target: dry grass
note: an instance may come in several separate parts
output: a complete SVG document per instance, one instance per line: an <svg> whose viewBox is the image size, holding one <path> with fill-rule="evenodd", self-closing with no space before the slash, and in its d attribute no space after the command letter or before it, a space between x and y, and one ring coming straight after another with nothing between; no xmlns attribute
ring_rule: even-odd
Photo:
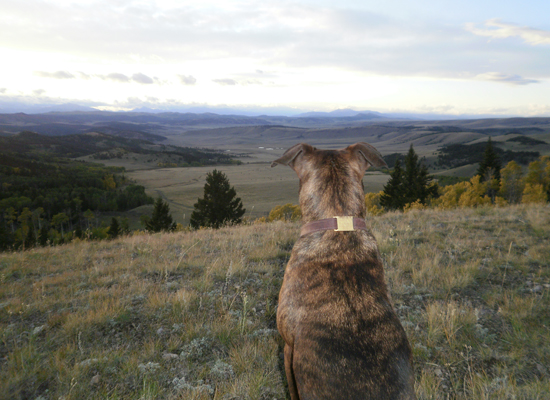
<svg viewBox="0 0 550 400"><path fill-rule="evenodd" d="M0 254L0 398L13 399L283 399L287 397L281 363L281 340L275 329L276 302L286 262L299 230L299 224L273 223L194 232L134 236L107 242L80 242L64 246ZM428 210L387 214L368 221L378 239L395 305L412 344L415 358L417 390L420 399L550 399L550 267L550 208L546 206L521 206L506 208L468 209L449 211Z"/></svg>
<svg viewBox="0 0 550 400"><path fill-rule="evenodd" d="M279 156L272 154L268 162L260 164L245 164L237 166L230 166L226 165L205 167L181 168L166 168L134 171L126 173L127 177L135 180L147 188L147 193L154 197L161 195L169 203L172 214L176 221L187 225L197 199L203 197L206 174L211 172L215 168L227 175L231 185L235 187L237 196L241 198L246 211L245 216L255 219L267 215L275 206L289 203L298 204L298 194L299 182L294 171L289 168L270 168L270 162ZM388 174L375 171L367 171L364 180L366 192L377 192L381 190L389 178ZM281 155L282 150L276 154Z"/></svg>

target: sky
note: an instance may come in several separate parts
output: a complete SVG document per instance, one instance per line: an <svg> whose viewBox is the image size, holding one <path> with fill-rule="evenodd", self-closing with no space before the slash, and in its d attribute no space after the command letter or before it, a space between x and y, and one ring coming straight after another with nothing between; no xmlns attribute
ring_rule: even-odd
<svg viewBox="0 0 550 400"><path fill-rule="evenodd" d="M113 0L0 0L0 103L58 104L70 102L106 110L129 110L141 107L164 109L205 106L238 108L244 110L277 110L289 114L300 111L329 111L346 108L384 112L550 116L550 0L511 1L507 0L384 0L306 0L284 1L181 0L135 1Z"/></svg>

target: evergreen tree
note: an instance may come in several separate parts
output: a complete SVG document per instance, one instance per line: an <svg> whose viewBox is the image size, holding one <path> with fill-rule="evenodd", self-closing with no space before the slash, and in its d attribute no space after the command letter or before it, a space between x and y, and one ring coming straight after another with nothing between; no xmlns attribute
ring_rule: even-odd
<svg viewBox="0 0 550 400"><path fill-rule="evenodd" d="M10 230L2 220L0 214L0 251L4 250L8 250L13 244L13 236Z"/></svg>
<svg viewBox="0 0 550 400"><path fill-rule="evenodd" d="M490 136L489 138L485 150L482 161L479 166L476 175L480 175L482 181L487 181L493 179L495 179L500 182L501 177L500 173L501 167L501 162L498 156L493 147L492 142Z"/></svg>
<svg viewBox="0 0 550 400"><path fill-rule="evenodd" d="M121 222L120 229L120 233L124 235L126 235L130 233L129 221L127 217L123 217Z"/></svg>
<svg viewBox="0 0 550 400"><path fill-rule="evenodd" d="M487 193L494 203L494 201L497 191L499 190L501 177L501 162L493 147L491 138L489 137L482 161L479 166L478 170L476 174L480 176L481 182L488 182L487 187Z"/></svg>
<svg viewBox="0 0 550 400"><path fill-rule="evenodd" d="M25 248L30 248L36 245L36 239L34 225L32 221L30 223L30 228L27 232L27 236L25 240Z"/></svg>
<svg viewBox="0 0 550 400"><path fill-rule="evenodd" d="M413 202L419 199L422 204L426 204L429 198L434 198L438 196L438 186L432 182L432 178L429 174L427 166L421 162L419 163L418 173L414 181L415 198L416 198Z"/></svg>
<svg viewBox="0 0 550 400"><path fill-rule="evenodd" d="M425 204L429 197L435 197L437 194L437 186L432 184L427 167L421 161L411 145L409 151L405 157L404 162L405 169L403 170L399 159L397 159L394 169L391 174L390 179L384 188L383 193L380 198L380 204L387 209L403 209L405 205L419 200L421 204Z"/></svg>
<svg viewBox="0 0 550 400"><path fill-rule="evenodd" d="M404 185L404 172L401 167L401 163L399 157L395 163L394 169L391 173L390 178L386 185L384 187L383 192L380 198L380 205L387 209L402 209L404 205L403 200L403 195L405 191L403 187Z"/></svg>
<svg viewBox="0 0 550 400"><path fill-rule="evenodd" d="M40 232L38 240L39 244L44 247L45 246L47 245L49 236L48 231L48 230L45 224L43 224L40 230Z"/></svg>
<svg viewBox="0 0 550 400"><path fill-rule="evenodd" d="M154 204L154 209L151 218L145 220L145 227L147 231L153 232L168 231L173 231L177 225L173 221L168 203L164 202L161 197L158 197Z"/></svg>
<svg viewBox="0 0 550 400"><path fill-rule="evenodd" d="M110 238L114 238L113 239L119 236L121 232L120 226L117 219L118 218L112 217L111 224L109 228L109 234Z"/></svg>
<svg viewBox="0 0 550 400"><path fill-rule="evenodd" d="M204 188L204 197L198 200L194 205L194 210L191 215L190 224L193 228L208 227L218 228L225 224L229 223L233 224L240 223L245 212L240 198L236 196L236 191L230 184L226 175L220 171L215 170L207 174L206 181Z"/></svg>
<svg viewBox="0 0 550 400"><path fill-rule="evenodd" d="M75 232L75 236L80 239L82 239L84 235L81 225L79 221L76 225Z"/></svg>

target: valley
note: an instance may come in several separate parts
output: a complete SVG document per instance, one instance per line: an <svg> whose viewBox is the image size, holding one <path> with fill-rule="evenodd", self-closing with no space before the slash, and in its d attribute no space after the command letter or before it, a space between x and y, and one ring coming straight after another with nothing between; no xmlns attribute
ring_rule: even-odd
<svg viewBox="0 0 550 400"><path fill-rule="evenodd" d="M292 169L280 167L273 169L269 165L288 148L299 142L305 142L321 148L341 148L362 140L372 144L393 163L396 155L406 153L411 145L425 161L434 176L472 177L478 167L471 153L476 149L478 156L489 136L498 149L513 154L508 158L520 160L522 153L530 152L535 159L537 155L550 155L550 118L522 118L434 121L401 120L363 114L352 117L319 117L314 114L297 117L254 117L210 114L73 112L29 115L25 114L0 114L0 132L3 150L7 148L5 140L18 137L23 130L37 132L40 145L19 144L18 151L29 150L76 158L81 161L100 163L110 167L124 167L126 177L145 187L148 195L165 199L169 204L175 221L187 225L194 204L202 194L206 174L215 168L225 173L241 198L247 211L246 217L254 219L265 215L276 205L298 202L298 180ZM365 192L381 191L390 176L387 171L368 171L364 179ZM133 227L138 228L140 215L150 213L152 205L144 205L128 213ZM454 162L462 156L467 160L461 163ZM463 145L457 151L452 145Z"/></svg>

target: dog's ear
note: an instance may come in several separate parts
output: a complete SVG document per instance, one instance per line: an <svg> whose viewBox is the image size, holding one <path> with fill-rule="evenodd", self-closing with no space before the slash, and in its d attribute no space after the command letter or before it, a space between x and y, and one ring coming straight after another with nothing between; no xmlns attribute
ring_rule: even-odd
<svg viewBox="0 0 550 400"><path fill-rule="evenodd" d="M371 166L378 167L388 167L386 163L383 159L381 155L374 147L367 143L363 142L359 142L346 148L359 162L361 166L363 173Z"/></svg>
<svg viewBox="0 0 550 400"><path fill-rule="evenodd" d="M312 153L316 149L308 144L304 143L300 143L295 145L287 150L285 152L282 157L272 162L271 167L275 167L277 164L286 165L292 168L297 174L300 179L301 177L301 172L303 168L304 160L305 156Z"/></svg>

